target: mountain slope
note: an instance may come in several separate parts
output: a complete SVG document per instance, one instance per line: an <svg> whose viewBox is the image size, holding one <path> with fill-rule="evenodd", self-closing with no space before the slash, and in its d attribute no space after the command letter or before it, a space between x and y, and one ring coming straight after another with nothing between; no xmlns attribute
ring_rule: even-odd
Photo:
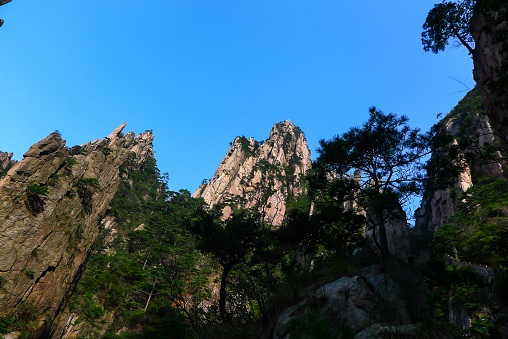
<svg viewBox="0 0 508 339"><path fill-rule="evenodd" d="M35 336L47 334L63 308L79 276L88 253L97 236L100 222L117 190L120 179L119 169L132 152L139 155L148 153L153 154L152 146L153 136L150 132L135 137L133 132L123 134L124 123L116 129L106 138L71 148L65 147L65 142L56 131L31 147L24 155L24 159L13 166L0 182L0 244L0 284L0 317L15 314L27 309L32 309L31 318L39 323L33 331Z"/></svg>

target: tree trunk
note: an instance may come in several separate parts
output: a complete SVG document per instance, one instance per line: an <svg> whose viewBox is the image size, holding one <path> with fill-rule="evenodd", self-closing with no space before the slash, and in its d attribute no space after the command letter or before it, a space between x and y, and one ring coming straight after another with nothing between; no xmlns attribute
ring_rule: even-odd
<svg viewBox="0 0 508 339"><path fill-rule="evenodd" d="M385 260L388 258L389 254L389 247L387 239L386 230L385 224L382 211L376 211L376 224L374 227L378 226L379 234L379 240L381 256L381 260L383 268L384 268L385 264Z"/></svg>
<svg viewBox="0 0 508 339"><path fill-rule="evenodd" d="M228 266L224 266L221 279L220 294L219 304L219 308L221 320L224 323L228 321L228 319L226 307L226 295L227 277L231 269L232 268Z"/></svg>
<svg viewBox="0 0 508 339"><path fill-rule="evenodd" d="M149 305L149 303L153 294L155 286L157 283L157 281L155 281L153 285L145 306L144 309L145 313Z"/></svg>

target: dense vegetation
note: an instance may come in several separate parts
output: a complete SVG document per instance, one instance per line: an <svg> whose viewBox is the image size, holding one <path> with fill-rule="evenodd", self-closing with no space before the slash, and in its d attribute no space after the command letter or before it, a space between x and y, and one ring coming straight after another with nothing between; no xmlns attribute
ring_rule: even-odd
<svg viewBox="0 0 508 339"><path fill-rule="evenodd" d="M70 303L70 310L80 315L74 324L85 322L83 334L90 336L97 336L107 330L105 337L115 337L118 331L142 337L155 337L171 332L176 337L183 337L190 328L196 329L199 314L198 303L210 293L206 288L215 264L196 250L194 238L189 231L192 216L203 206L199 201L192 199L188 191L168 192L164 179L160 174L153 158L147 158L139 164L133 154L128 162L121 168L122 178L118 193L112 203L108 218L114 218L114 227L102 230L91 252L86 271L80 281Z"/></svg>

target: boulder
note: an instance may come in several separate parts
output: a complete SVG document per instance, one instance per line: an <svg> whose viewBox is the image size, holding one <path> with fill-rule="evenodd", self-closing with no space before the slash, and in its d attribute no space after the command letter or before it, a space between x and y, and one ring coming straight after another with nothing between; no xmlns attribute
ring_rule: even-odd
<svg viewBox="0 0 508 339"><path fill-rule="evenodd" d="M381 272L379 266L373 266L364 270L360 275L351 277L344 277L318 288L313 295L305 299L296 305L285 310L277 318L273 333L273 339L289 338L291 322L300 322L304 316L312 311L319 312L321 317L328 325L333 333L337 333L345 326L353 329L355 333L359 333L375 324L387 324L392 326L401 325L409 321L409 315L397 284L389 277Z"/></svg>

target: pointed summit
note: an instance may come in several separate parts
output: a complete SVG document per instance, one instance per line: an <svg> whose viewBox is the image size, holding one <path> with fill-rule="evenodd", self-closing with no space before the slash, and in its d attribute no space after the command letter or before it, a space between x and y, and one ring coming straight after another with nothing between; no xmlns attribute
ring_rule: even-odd
<svg viewBox="0 0 508 339"><path fill-rule="evenodd" d="M301 194L305 189L305 174L311 167L310 152L303 132L288 120L273 125L269 138L260 142L242 136L236 137L215 173L214 177L207 183L202 184L192 196L201 197L211 206L220 203L230 203L223 211L224 220L230 216L233 208L247 208L258 207L260 211L265 214L266 221L274 225L280 225L284 218L288 196L295 197Z"/></svg>
<svg viewBox="0 0 508 339"><path fill-rule="evenodd" d="M110 134L108 137L109 139L113 139L119 137L121 133L125 127L127 123L128 122L124 122L124 123L120 125L112 132Z"/></svg>

